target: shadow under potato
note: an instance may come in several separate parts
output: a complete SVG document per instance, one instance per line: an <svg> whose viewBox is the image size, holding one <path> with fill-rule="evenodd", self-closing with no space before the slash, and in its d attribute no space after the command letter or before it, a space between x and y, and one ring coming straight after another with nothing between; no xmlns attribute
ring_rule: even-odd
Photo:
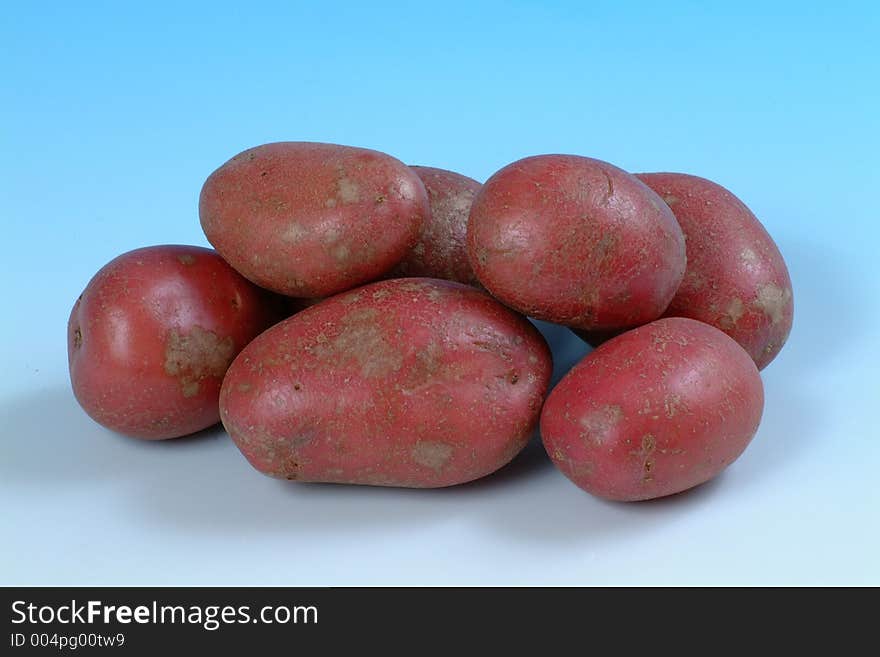
<svg viewBox="0 0 880 657"><path fill-rule="evenodd" d="M191 456L202 451L206 444L229 440L218 424L188 437L165 441L149 441L125 437L102 427L90 419L79 406L69 388L52 388L34 392L6 403L0 409L0 415L4 436L0 446L0 482L49 487L79 485L92 485L97 482L123 480L146 475L144 464L154 465L157 458L168 456L174 451L174 458Z"/></svg>
<svg viewBox="0 0 880 657"><path fill-rule="evenodd" d="M253 531L292 534L311 531L360 531L370 527L379 533L390 526L415 527L469 512L475 502L494 496L530 477L537 470L554 471L539 441L535 439L510 463L495 474L462 486L439 489L406 489L283 482L266 477L252 468L219 425L185 438L162 441L146 441L119 435L97 425L81 410L68 387L38 391L13 400L0 408L5 437L0 444L0 485L17 491L39 487L43 498L57 496L60 504L68 502L71 492L85 492L95 503L88 510L72 507L70 513L94 513L94 506L124 504L135 522L147 522L167 531L186 533ZM462 505L462 495L473 499Z"/></svg>

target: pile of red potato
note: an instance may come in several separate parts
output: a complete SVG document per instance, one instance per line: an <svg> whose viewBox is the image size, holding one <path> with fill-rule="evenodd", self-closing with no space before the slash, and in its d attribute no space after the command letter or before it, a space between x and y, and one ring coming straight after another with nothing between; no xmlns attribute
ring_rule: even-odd
<svg viewBox="0 0 880 657"><path fill-rule="evenodd" d="M408 166L381 152L330 144L287 142L258 146L232 158L207 178L198 201L201 226L216 251L192 246L153 246L122 254L97 272L73 307L68 330L69 367L75 398L94 420L115 432L146 439L176 438L221 422L250 464L265 474L290 480L416 487L445 487L484 477L508 463L526 445L538 424L547 454L568 479L592 494L612 500L645 500L683 491L713 478L741 454L757 431L763 408L762 369L779 353L791 329L793 308L790 277L775 243L749 209L725 188L702 178L677 173L631 174L603 161L571 155L541 155L504 166L484 184L447 170ZM546 342L527 317L565 325L595 347L548 395L553 360Z"/></svg>

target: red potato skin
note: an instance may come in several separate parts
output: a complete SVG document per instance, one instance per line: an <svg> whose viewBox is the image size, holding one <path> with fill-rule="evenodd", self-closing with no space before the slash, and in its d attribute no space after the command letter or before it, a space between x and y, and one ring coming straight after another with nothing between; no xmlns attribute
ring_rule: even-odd
<svg viewBox="0 0 880 657"><path fill-rule="evenodd" d="M608 329L638 325L660 317L673 297L685 270L685 241L672 213L655 193L633 176L607 162L571 155L540 155L514 162L490 177L474 200L468 224L468 254L476 275L485 288L504 303L529 316L585 330Z"/></svg>
<svg viewBox="0 0 880 657"><path fill-rule="evenodd" d="M411 166L424 184L428 195L430 211L417 241L393 271L395 277L427 277L451 280L471 285L479 284L467 257L467 228L469 213L474 198L481 186L479 182L461 174L443 169L420 166Z"/></svg>
<svg viewBox="0 0 880 657"><path fill-rule="evenodd" d="M201 223L208 240L233 267L257 285L289 296L311 298L328 296L378 278L394 267L414 244L429 210L427 194L419 177L403 163L385 154L362 148L307 142L278 142L252 148L232 158L209 176L200 193L199 210Z"/></svg>
<svg viewBox="0 0 880 657"><path fill-rule="evenodd" d="M91 280L72 309L68 325L68 350L71 385L77 401L92 419L111 430L133 437L155 440L184 436L219 422L219 392L223 376L238 351L283 314L280 299L248 282L210 249L191 246L168 245L141 248L119 256L101 269Z"/></svg>
<svg viewBox="0 0 880 657"><path fill-rule="evenodd" d="M735 196L720 185L699 177L676 173L637 174L640 179L660 195L673 211L686 237L688 263L684 278L664 315L694 318L721 329L739 343L752 357L760 370L766 367L777 355L787 340L793 321L793 300L791 280L784 260L775 243L754 214Z"/></svg>
<svg viewBox="0 0 880 657"><path fill-rule="evenodd" d="M714 327L686 318L664 318L623 334L602 344L572 369L549 395L541 415L541 433L545 448L556 466L579 487L595 496L618 501L635 501L656 498L687 490L716 476L744 451L757 430L763 409L763 387L757 368L747 353L732 339Z"/></svg>
<svg viewBox="0 0 880 657"><path fill-rule="evenodd" d="M443 487L470 481L491 473L510 461L526 444L536 424L552 370L551 355L543 338L529 322L479 290L453 282L422 278L383 280L323 301L274 326L251 343L234 361L224 382L220 399L222 421L236 444L255 469L271 476L305 482L329 482L409 487Z"/></svg>

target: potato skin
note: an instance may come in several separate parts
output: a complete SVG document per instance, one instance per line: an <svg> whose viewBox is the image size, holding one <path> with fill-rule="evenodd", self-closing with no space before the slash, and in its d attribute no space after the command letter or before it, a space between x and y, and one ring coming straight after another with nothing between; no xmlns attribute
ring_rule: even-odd
<svg viewBox="0 0 880 657"><path fill-rule="evenodd" d="M674 213L687 239L687 268L682 283L664 315L688 317L702 321L722 330L738 342L753 358L760 370L766 367L777 355L785 343L792 327L793 315L792 285L786 265L775 243L756 217L738 198L720 185L699 177L677 173L650 173L637 176L662 197Z"/></svg>
<svg viewBox="0 0 880 657"><path fill-rule="evenodd" d="M252 342L234 361L223 384L220 400L222 421L238 447L256 469L270 476L308 482L329 482L414 487L443 487L477 479L503 466L525 446L536 423L552 369L549 348L531 324L481 291L453 282L422 278L380 281L327 299L276 325Z"/></svg>
<svg viewBox="0 0 880 657"><path fill-rule="evenodd" d="M312 298L331 295L380 277L398 263L414 243L429 211L427 195L421 180L411 169L389 155L362 148L307 142L276 142L252 148L232 158L209 176L200 193L199 211L202 227L209 241L232 266L255 284L289 296Z"/></svg>
<svg viewBox="0 0 880 657"><path fill-rule="evenodd" d="M660 317L674 295L685 270L684 237L670 210L655 193L633 176L607 162L573 155L540 155L516 161L492 175L474 199L468 226L468 253L476 274L488 291L508 305L532 317L586 330L609 329L638 325Z"/></svg>
<svg viewBox="0 0 880 657"><path fill-rule="evenodd" d="M479 284L467 257L467 226L470 209L474 198L482 185L476 180L449 170L422 166L411 166L424 184L428 195L430 211L416 243L393 271L395 277L413 276L439 278L474 285Z"/></svg>
<svg viewBox="0 0 880 657"><path fill-rule="evenodd" d="M688 318L664 318L623 334L602 344L572 369L549 395L541 415L541 434L547 452L560 470L579 487L598 497L620 501L646 500L681 492L715 477L741 454L757 431L763 408L763 385L753 360L733 339L714 327Z"/></svg>
<svg viewBox="0 0 880 657"><path fill-rule="evenodd" d="M138 249L116 257L93 277L73 307L68 324L68 350L70 378L74 394L86 413L101 425L129 436L147 439L166 439L190 434L219 422L218 398L222 379L233 358L249 341L283 315L280 298L249 283L212 250L193 246L165 245Z"/></svg>

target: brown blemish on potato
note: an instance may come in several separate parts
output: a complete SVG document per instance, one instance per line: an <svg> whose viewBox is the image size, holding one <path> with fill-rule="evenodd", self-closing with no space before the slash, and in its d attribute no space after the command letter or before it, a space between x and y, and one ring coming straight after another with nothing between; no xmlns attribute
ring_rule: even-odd
<svg viewBox="0 0 880 657"><path fill-rule="evenodd" d="M642 469L643 473L641 480L643 484L653 482L653 477L652 473L654 468L654 461L652 455L656 448L656 440L654 436L650 434L645 434L641 440L641 449L637 451L633 451L630 453L643 459Z"/></svg>
<svg viewBox="0 0 880 657"><path fill-rule="evenodd" d="M597 262L596 267L604 269L607 265L609 257L617 248L619 237L618 235L610 232L605 232L595 244L593 248L592 261Z"/></svg>
<svg viewBox="0 0 880 657"><path fill-rule="evenodd" d="M403 355L399 348L388 340L386 333L377 321L378 313L374 308L362 308L351 311L343 320L343 325L337 336L319 342L310 350L317 358L337 368L346 363L354 363L364 378L381 378L401 369L403 361Z"/></svg>
<svg viewBox="0 0 880 657"><path fill-rule="evenodd" d="M666 204L671 207L679 202L679 200L675 195L670 194L664 196L663 199Z"/></svg>
<svg viewBox="0 0 880 657"><path fill-rule="evenodd" d="M602 445L620 421L623 415L621 407L617 405L604 405L592 412L580 418L580 424L583 429L580 436L587 439L598 445Z"/></svg>
<svg viewBox="0 0 880 657"><path fill-rule="evenodd" d="M399 284L400 289L410 292L418 293L427 290L435 289L435 283L422 281L410 280Z"/></svg>
<svg viewBox="0 0 880 657"><path fill-rule="evenodd" d="M686 284L694 290L699 290L705 287L707 282L705 276L697 270L687 269L684 278L683 285Z"/></svg>
<svg viewBox="0 0 880 657"><path fill-rule="evenodd" d="M573 476L579 480L589 478L594 474L595 467L593 463L588 461L586 462L573 462L568 459L568 465Z"/></svg>
<svg viewBox="0 0 880 657"><path fill-rule="evenodd" d="M488 352L497 356L506 362L511 362L513 358L509 351L508 347L504 342L502 338L492 334L488 334L481 338L472 340L471 344L479 350Z"/></svg>
<svg viewBox="0 0 880 657"><path fill-rule="evenodd" d="M183 396L189 398L199 393L199 381L209 376L222 378L235 355L233 338L227 337L222 339L213 332L194 325L188 334L183 335L173 328L166 339L164 370L167 374L178 379Z"/></svg>
<svg viewBox="0 0 880 657"><path fill-rule="evenodd" d="M427 295L428 300L435 303L439 301L444 297L443 293L440 289L434 288L429 291Z"/></svg>
<svg viewBox="0 0 880 657"><path fill-rule="evenodd" d="M414 462L418 464L432 469L438 473L447 463L451 457L453 452L453 447L447 444L433 441L418 441L411 451L411 455Z"/></svg>
<svg viewBox="0 0 880 657"><path fill-rule="evenodd" d="M298 480L300 475L299 470L299 462L292 460L288 460L284 465L283 469L284 473L283 478L289 481L293 481Z"/></svg>
<svg viewBox="0 0 880 657"><path fill-rule="evenodd" d="M325 207L330 208L335 208L337 204L337 200L334 198L329 198L324 203Z"/></svg>
<svg viewBox="0 0 880 657"><path fill-rule="evenodd" d="M752 249L747 247L748 248L744 248L740 254L740 258L743 263L748 264L755 264L758 260L758 256Z"/></svg>
<svg viewBox="0 0 880 657"><path fill-rule="evenodd" d="M772 322L775 326L783 321L785 309L791 298L791 291L788 289L782 289L772 283L766 285L759 289L757 298L754 304L771 319Z"/></svg>
<svg viewBox="0 0 880 657"><path fill-rule="evenodd" d="M674 417L680 412L686 410L686 406L679 395L673 394L666 397L664 401L664 408L666 417L670 419Z"/></svg>
<svg viewBox="0 0 880 657"><path fill-rule="evenodd" d="M351 305L358 302L362 299L363 293L359 291L357 292L349 293L339 299L340 303L347 305Z"/></svg>
<svg viewBox="0 0 880 657"><path fill-rule="evenodd" d="M337 183L337 195L343 204L351 204L360 201L360 188L358 184L347 177L341 177Z"/></svg>
<svg viewBox="0 0 880 657"><path fill-rule="evenodd" d="M605 178L607 186L607 189L604 197L600 203L604 205L607 204L614 194L614 188L613 181L611 177L606 170L600 168L601 172Z"/></svg>
<svg viewBox="0 0 880 657"><path fill-rule="evenodd" d="M735 296L729 303L725 312L718 320L720 328L725 329L732 329L742 317L745 311L745 307L741 299Z"/></svg>
<svg viewBox="0 0 880 657"><path fill-rule="evenodd" d="M336 226L330 226L323 230L321 237L322 243L329 245L334 244L340 240L341 234L340 229Z"/></svg>
<svg viewBox="0 0 880 657"><path fill-rule="evenodd" d="M242 393L246 393L250 391L252 389L252 385L249 383L242 383L237 385L237 391Z"/></svg>
<svg viewBox="0 0 880 657"><path fill-rule="evenodd" d="M332 256L339 262L345 262L349 257L350 252L347 246L343 244L338 244L331 249Z"/></svg>
<svg viewBox="0 0 880 657"><path fill-rule="evenodd" d="M193 255L189 254L182 254L176 257L181 264L187 265L191 265L195 263L195 259Z"/></svg>
<svg viewBox="0 0 880 657"><path fill-rule="evenodd" d="M442 349L437 343L432 341L427 344L425 348L416 354L416 362L410 367L406 373L405 379L401 383L401 389L407 392L410 392L435 380L441 379L438 374L442 365Z"/></svg>
<svg viewBox="0 0 880 657"><path fill-rule="evenodd" d="M292 243L296 243L302 240L309 232L301 225L297 222L291 222L281 236L281 239L286 242Z"/></svg>
<svg viewBox="0 0 880 657"><path fill-rule="evenodd" d="M76 349L80 348L83 342L81 329L78 326L73 333L73 347Z"/></svg>

